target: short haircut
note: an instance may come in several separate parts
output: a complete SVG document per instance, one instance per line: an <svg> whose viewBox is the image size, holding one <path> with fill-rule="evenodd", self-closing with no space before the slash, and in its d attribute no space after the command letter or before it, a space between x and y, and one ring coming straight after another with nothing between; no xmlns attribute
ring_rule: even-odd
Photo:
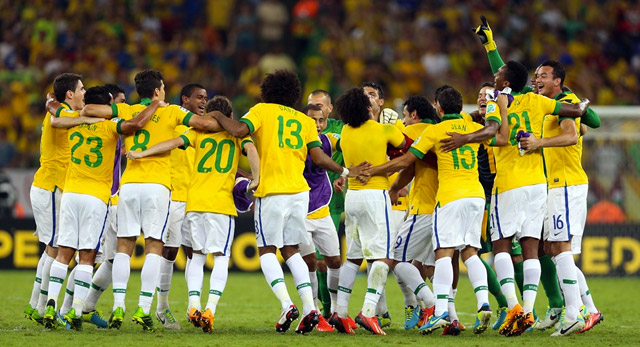
<svg viewBox="0 0 640 347"><path fill-rule="evenodd" d="M301 83L296 74L290 71L284 70L277 70L276 72L266 75L261 85L261 97L263 102L278 104L294 108L300 99L301 93Z"/></svg>
<svg viewBox="0 0 640 347"><path fill-rule="evenodd" d="M528 72L526 67L522 64L516 61L510 60L506 64L505 80L510 83L510 88L515 92L521 92L526 85L528 81Z"/></svg>
<svg viewBox="0 0 640 347"><path fill-rule="evenodd" d="M435 109L428 99L422 96L410 96L403 104L403 106L406 106L408 112L410 113L417 110L417 114L420 119L430 119L436 121L438 119L436 110Z"/></svg>
<svg viewBox="0 0 640 347"><path fill-rule="evenodd" d="M365 87L369 87L374 89L377 90L379 99L384 99L384 92L381 86L378 84L374 82L364 82L362 86L363 88Z"/></svg>
<svg viewBox="0 0 640 347"><path fill-rule="evenodd" d="M162 73L160 71L152 70L145 70L136 74L134 79L136 90L140 97L141 98L152 98L154 94L155 89L160 89L162 85L163 77Z"/></svg>
<svg viewBox="0 0 640 347"><path fill-rule="evenodd" d="M82 79L82 75L73 73L62 73L55 78L53 84L53 89L55 97L59 102L63 102L66 97L66 92L70 90L70 91L75 92L78 82Z"/></svg>
<svg viewBox="0 0 640 347"><path fill-rule="evenodd" d="M438 102L442 108L445 114L456 114L461 112L463 107L463 103L462 96L456 89L452 88L447 88L440 93L438 97Z"/></svg>
<svg viewBox="0 0 640 347"><path fill-rule="evenodd" d="M96 86L87 89L84 98L85 104L92 104L109 105L111 102L111 96L109 91L106 87L102 86Z"/></svg>
<svg viewBox="0 0 640 347"><path fill-rule="evenodd" d="M227 117L231 117L233 111L231 102L228 98L224 96L219 95L214 97L206 103L205 108L206 112L218 111Z"/></svg>
<svg viewBox="0 0 640 347"><path fill-rule="evenodd" d="M437 102L439 96L442 91L449 88L453 88L452 86L448 85L444 84L446 85L442 85L437 88L436 89L434 93L434 101Z"/></svg>
<svg viewBox="0 0 640 347"><path fill-rule="evenodd" d="M326 97L329 101L330 104L331 102L331 95L325 90L321 89L317 89L313 91L312 90L311 95L315 96L319 94L321 94Z"/></svg>
<svg viewBox="0 0 640 347"><path fill-rule="evenodd" d="M493 82L486 82L482 83L480 87L481 89L485 87L493 87L491 88L495 87L495 83Z"/></svg>
<svg viewBox="0 0 640 347"><path fill-rule="evenodd" d="M552 68L553 70L553 75L554 79L556 78L560 78L561 82L560 86L563 87L564 83L566 72L564 65L557 61L551 60L547 60L540 64L540 66L547 66Z"/></svg>
<svg viewBox="0 0 640 347"><path fill-rule="evenodd" d="M110 84L105 84L104 87L106 88L113 98L116 98L119 93L121 93L125 94L125 91L119 86L118 85L109 83Z"/></svg>
<svg viewBox="0 0 640 347"><path fill-rule="evenodd" d="M197 89L204 89L206 92L206 88L200 84L196 83L190 83L182 87L180 94L180 100L182 103L182 97L185 96L188 98L192 95L196 88Z"/></svg>
<svg viewBox="0 0 640 347"><path fill-rule="evenodd" d="M363 88L356 87L348 90L339 97L336 102L337 111L344 123L352 127L356 128L360 126L370 119L369 108L371 104L368 96L364 92Z"/></svg>
<svg viewBox="0 0 640 347"><path fill-rule="evenodd" d="M314 111L321 111L322 113L322 108L314 104L306 104L301 110L302 113L307 114L309 113L307 112L311 110Z"/></svg>

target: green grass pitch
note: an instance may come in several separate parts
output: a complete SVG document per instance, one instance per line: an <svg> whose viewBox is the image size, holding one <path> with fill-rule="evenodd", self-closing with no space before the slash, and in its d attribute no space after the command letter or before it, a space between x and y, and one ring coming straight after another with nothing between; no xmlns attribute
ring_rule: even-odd
<svg viewBox="0 0 640 347"><path fill-rule="evenodd" d="M153 333L145 332L129 320L137 304L137 293L140 287L139 272L132 272L127 299L127 314L121 330L100 330L86 323L82 332L58 330L48 331L38 325L23 318L22 311L29 298L34 271L0 271L0 346L43 346L48 345L105 346L154 345L159 346L178 345L240 345L244 346L279 345L302 345L345 346L369 344L380 345L413 345L436 344L445 346L461 344L483 346L511 344L598 345L637 345L640 335L637 324L639 320L637 294L640 287L640 278L588 278L596 303L605 316L605 321L589 332L564 338L550 338L551 331L527 333L520 337L506 338L491 330L480 336L475 336L471 330L474 321L475 299L466 276L461 276L456 304L461 321L469 329L457 337L435 335L423 337L417 330L405 331L403 327L403 299L394 278L390 275L387 287L387 302L393 322L391 327L385 329L387 336L374 336L358 328L356 336L347 336L335 333L322 333L315 331L305 336L297 336L293 331L295 325L285 334L275 333L274 326L280 311L279 304L269 288L261 273L230 273L228 284L218 307L213 334L206 334L186 323L185 314L187 305L186 288L183 272L175 272L173 279L173 286L170 296L170 305L182 325L182 331L166 331L156 322L157 331ZM350 313L354 317L361 308L366 287L366 277L358 275L351 300ZM112 295L107 291L99 302L98 307L105 316L109 314L112 303ZM291 276L287 275L286 282L292 298L300 306L300 300L295 292ZM544 314L547 298L540 292L536 306L537 312ZM205 275L203 292L208 293L208 275ZM496 304L492 297L492 307L495 311Z"/></svg>

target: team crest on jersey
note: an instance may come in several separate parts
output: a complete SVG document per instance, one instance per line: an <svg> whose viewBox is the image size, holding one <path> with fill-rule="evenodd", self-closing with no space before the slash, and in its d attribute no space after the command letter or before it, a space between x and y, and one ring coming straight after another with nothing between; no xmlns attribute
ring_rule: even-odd
<svg viewBox="0 0 640 347"><path fill-rule="evenodd" d="M495 104L492 103L487 106L487 110L486 113L492 113L496 111L496 104Z"/></svg>
<svg viewBox="0 0 640 347"><path fill-rule="evenodd" d="M421 138L422 137L418 137L413 143L412 145L414 145L418 144Z"/></svg>
<svg viewBox="0 0 640 347"><path fill-rule="evenodd" d="M185 108L181 106L179 106L179 109L186 113L191 112Z"/></svg>
<svg viewBox="0 0 640 347"><path fill-rule="evenodd" d="M122 119L118 117L113 117L115 118L111 118L110 120L115 123L119 123Z"/></svg>
<svg viewBox="0 0 640 347"><path fill-rule="evenodd" d="M64 112L71 113L73 113L76 112L70 109L63 109Z"/></svg>

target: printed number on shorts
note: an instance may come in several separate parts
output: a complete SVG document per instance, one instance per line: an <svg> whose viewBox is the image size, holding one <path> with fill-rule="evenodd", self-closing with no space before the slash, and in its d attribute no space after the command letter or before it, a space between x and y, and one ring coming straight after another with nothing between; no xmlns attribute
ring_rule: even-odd
<svg viewBox="0 0 640 347"><path fill-rule="evenodd" d="M476 163L476 154L474 150L470 146L466 145L452 151L453 163L454 169L456 170L460 169L460 164L465 169L469 170L474 168ZM468 162L466 158L459 158L469 152L470 158Z"/></svg>
<svg viewBox="0 0 640 347"><path fill-rule="evenodd" d="M300 134L302 128L302 124L298 120L294 119L288 119L285 123L283 115L278 115L278 133L279 147L282 148L286 145L288 147L294 149L298 149L302 148L304 142ZM288 132L285 137L285 127ZM295 144L293 144L292 139L293 137L295 140Z"/></svg>
<svg viewBox="0 0 640 347"><path fill-rule="evenodd" d="M561 215L553 215L552 217L554 230L562 230L564 227L564 223L561 218L563 216Z"/></svg>
<svg viewBox="0 0 640 347"><path fill-rule="evenodd" d="M508 122L509 126L513 125L510 135L510 142L512 146L516 146L517 142L516 136L523 120L525 127L526 132L532 133L530 121L527 111L523 111L522 115L515 114L517 113L512 113L508 115Z"/></svg>
<svg viewBox="0 0 640 347"><path fill-rule="evenodd" d="M205 166L209 158L215 153L216 153L214 166L217 172L222 173L226 173L230 171L233 165L233 160L235 152L235 143L229 139L225 139L219 142L219 143L212 139L206 137L200 144L200 149L205 149L210 144L211 146L198 163L197 170L200 173L209 173L213 170L211 166ZM225 152L225 147L228 147L226 161L223 167L223 152Z"/></svg>
<svg viewBox="0 0 640 347"><path fill-rule="evenodd" d="M402 242L402 236L399 235L397 238L395 245L395 248L399 248L401 246Z"/></svg>
<svg viewBox="0 0 640 347"><path fill-rule="evenodd" d="M92 136L85 139L83 135L79 132L75 132L70 135L69 140L74 141L72 140L77 139L77 142L72 146L71 153L71 159L72 163L80 165L83 161L86 166L93 168L100 166L103 160L103 156L100 150L102 149L103 143L102 139L100 137ZM95 155L95 160L91 160L93 156L88 155L84 155L83 160L79 159L74 156L75 151L83 144L90 146L89 151Z"/></svg>

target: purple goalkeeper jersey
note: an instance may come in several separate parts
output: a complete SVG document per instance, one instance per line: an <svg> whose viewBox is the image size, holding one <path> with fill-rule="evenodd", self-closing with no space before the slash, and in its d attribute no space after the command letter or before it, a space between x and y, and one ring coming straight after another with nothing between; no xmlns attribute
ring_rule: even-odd
<svg viewBox="0 0 640 347"><path fill-rule="evenodd" d="M121 167L121 151L122 139L123 138L119 137L117 142L114 163L113 176L113 180L111 190L111 194L112 196L118 193L120 181L120 177L121 173L120 171Z"/></svg>
<svg viewBox="0 0 640 347"><path fill-rule="evenodd" d="M315 164L313 162L310 155L307 155L307 157L303 174L310 188L308 213L312 213L329 204L332 196L332 186L327 173L326 170ZM319 137L322 143L322 150L330 157L332 153L332 145L326 134L319 134Z"/></svg>

